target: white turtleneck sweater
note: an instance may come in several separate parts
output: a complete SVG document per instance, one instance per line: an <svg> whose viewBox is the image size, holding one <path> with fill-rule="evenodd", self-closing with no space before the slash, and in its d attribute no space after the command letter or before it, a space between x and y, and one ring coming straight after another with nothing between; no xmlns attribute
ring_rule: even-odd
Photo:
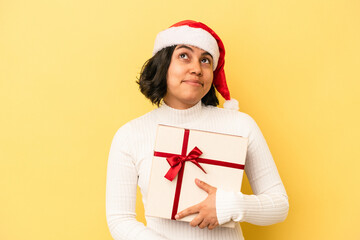
<svg viewBox="0 0 360 240"><path fill-rule="evenodd" d="M246 195L239 192L227 192L219 188L216 193L216 210L219 224L232 220L239 222L245 221L257 225L268 225L283 221L287 215L289 206L287 195L266 142L260 130L254 120L246 114L236 111L223 109L211 106L203 106L200 101L197 105L185 110L174 109L163 103L160 107L142 116L127 123L118 130L113 139L108 159L106 193L106 213L108 225L112 236L116 240L124 239L134 240L138 239L145 240L185 240L199 239L214 240L222 239L233 240L244 240L239 223L235 228L218 227L213 230L203 229L192 227L188 223L179 221L147 217L147 227L135 220L135 209L137 185L141 188L144 206L146 206L148 187L156 134L157 124L163 124L181 127L243 136L249 139L245 168L245 172L252 188L254 195Z"/></svg>

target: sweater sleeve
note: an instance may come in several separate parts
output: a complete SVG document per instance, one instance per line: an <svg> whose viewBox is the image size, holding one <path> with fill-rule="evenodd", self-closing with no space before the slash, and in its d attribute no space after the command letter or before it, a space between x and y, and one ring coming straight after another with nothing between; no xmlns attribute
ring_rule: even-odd
<svg viewBox="0 0 360 240"><path fill-rule="evenodd" d="M287 216L289 207L288 198L284 187L271 154L266 142L259 128L253 119L249 117L249 127L250 125L249 142L245 166L245 171L250 183L254 195L246 195L240 192L227 192L218 188L216 195L216 208L219 225L232 220L238 222L247 222L258 225L268 225L283 221Z"/></svg>
<svg viewBox="0 0 360 240"><path fill-rule="evenodd" d="M137 221L135 217L136 199L137 185L138 175L130 149L131 144L127 133L129 129L124 126L118 130L113 139L109 154L107 170L106 191L106 216L109 229L112 236L115 240L135 240L139 239L160 240L166 240L166 238L146 227L142 223Z"/></svg>

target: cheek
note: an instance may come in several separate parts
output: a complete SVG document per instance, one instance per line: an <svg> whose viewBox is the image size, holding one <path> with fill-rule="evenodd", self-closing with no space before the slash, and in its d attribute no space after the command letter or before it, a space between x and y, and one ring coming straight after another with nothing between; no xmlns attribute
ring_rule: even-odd
<svg viewBox="0 0 360 240"><path fill-rule="evenodd" d="M168 82L174 79L175 77L176 79L177 71L176 66L174 64L170 64L170 65L167 72L167 80Z"/></svg>
<svg viewBox="0 0 360 240"><path fill-rule="evenodd" d="M173 79L178 78L183 74L184 70L182 67L177 64L174 64L170 66L169 67L167 75L171 77Z"/></svg>
<svg viewBox="0 0 360 240"><path fill-rule="evenodd" d="M207 84L211 86L211 85L213 82L213 72L211 71L209 72L208 73L205 79L206 83Z"/></svg>
<svg viewBox="0 0 360 240"><path fill-rule="evenodd" d="M167 87L168 89L171 88L176 85L176 78L175 78L173 73L170 70L169 68L169 70L166 77Z"/></svg>

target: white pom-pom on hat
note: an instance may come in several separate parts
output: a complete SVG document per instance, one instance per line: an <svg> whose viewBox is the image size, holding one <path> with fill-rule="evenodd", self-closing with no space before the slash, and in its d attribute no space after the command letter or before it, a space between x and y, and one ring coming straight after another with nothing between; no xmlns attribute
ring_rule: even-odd
<svg viewBox="0 0 360 240"><path fill-rule="evenodd" d="M229 109L238 111L239 109L239 104L237 100L232 98L230 100L226 100L223 105L223 106L225 109Z"/></svg>

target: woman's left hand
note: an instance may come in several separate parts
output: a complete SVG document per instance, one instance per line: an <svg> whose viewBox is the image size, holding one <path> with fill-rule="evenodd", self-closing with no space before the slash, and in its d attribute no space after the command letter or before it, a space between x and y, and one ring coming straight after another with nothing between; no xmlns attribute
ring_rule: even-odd
<svg viewBox="0 0 360 240"><path fill-rule="evenodd" d="M194 179L197 186L208 193L208 197L203 201L178 213L175 217L177 220L189 215L196 213L198 214L189 224L194 227L198 226L202 229L206 227L211 230L218 226L218 220L216 214L216 188L206 183L199 180L200 179Z"/></svg>

